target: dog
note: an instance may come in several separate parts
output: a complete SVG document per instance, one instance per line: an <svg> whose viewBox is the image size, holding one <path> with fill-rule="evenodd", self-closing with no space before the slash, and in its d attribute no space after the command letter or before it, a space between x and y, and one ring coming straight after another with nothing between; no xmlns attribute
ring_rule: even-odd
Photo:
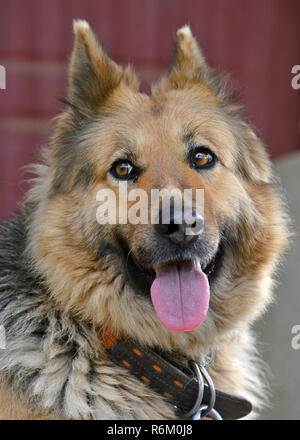
<svg viewBox="0 0 300 440"><path fill-rule="evenodd" d="M192 407L199 385L199 365L209 376L205 388L217 387L217 400L231 395L234 402L252 402L253 410L249 417L255 417L264 403L266 384L251 325L264 311L272 299L273 275L287 243L288 231L286 214L274 182L270 160L262 143L242 116L240 107L227 89L224 77L209 67L189 27L185 26L177 30L170 71L152 86L151 97L140 92L138 79L131 66L124 68L112 61L86 21L77 19L74 23L75 42L70 62L67 93L62 113L57 117L48 146L43 149L40 163L32 166L35 178L16 215L1 224L0 241L0 323L5 332L5 349L0 349L0 418L5 419L172 419L193 417ZM128 190L137 190L149 196L152 190L199 190L204 194L203 211L193 197L190 202L193 222L185 216L187 211L171 209L167 221L162 219L160 199L156 213L156 222L102 222L98 192L108 190L118 198L125 183ZM187 234L188 227L194 227L198 220L202 224L197 233ZM133 200L126 200L125 209L133 208ZM149 200L139 205L140 212L148 207ZM223 408L231 419L230 409L226 403Z"/></svg>

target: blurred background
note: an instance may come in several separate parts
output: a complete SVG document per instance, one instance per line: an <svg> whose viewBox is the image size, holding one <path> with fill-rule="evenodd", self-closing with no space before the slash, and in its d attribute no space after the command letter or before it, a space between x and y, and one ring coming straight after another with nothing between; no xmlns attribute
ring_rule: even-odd
<svg viewBox="0 0 300 440"><path fill-rule="evenodd" d="M246 114L267 146L268 151L274 161L294 224L295 236L286 260L277 277L280 284L276 291L277 300L263 319L255 326L262 342L261 350L273 373L271 382L273 392L272 407L264 412L262 418L281 419L300 419L300 351L292 348L292 327L300 324L300 243L298 235L300 220L300 135L300 89L292 88L293 66L300 65L300 0L58 0L0 0L0 64L6 68L6 90L0 90L0 221L13 213L26 188L25 174L21 167L37 159L40 146L47 143L51 119L62 108L58 98L64 97L67 74L67 64L73 42L72 23L73 18L85 18L94 29L114 60L122 64L133 63L140 75L143 91L148 92L150 83L168 69L173 39L177 28L189 23L209 63L217 69L231 73L231 83L240 91Z"/></svg>

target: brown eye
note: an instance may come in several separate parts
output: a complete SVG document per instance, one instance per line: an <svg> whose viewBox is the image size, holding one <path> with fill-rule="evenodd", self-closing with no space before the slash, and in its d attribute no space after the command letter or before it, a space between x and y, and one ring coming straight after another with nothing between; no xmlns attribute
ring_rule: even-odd
<svg viewBox="0 0 300 440"><path fill-rule="evenodd" d="M138 174L138 169L128 161L126 160L120 160L116 162L115 162L112 167L110 171L113 176L121 180L133 180L137 178L139 173Z"/></svg>
<svg viewBox="0 0 300 440"><path fill-rule="evenodd" d="M120 163L116 164L115 169L116 174L121 177L125 177L129 175L132 170L132 166L127 162L118 162Z"/></svg>
<svg viewBox="0 0 300 440"><path fill-rule="evenodd" d="M189 157L190 162L193 167L197 169L204 168L208 168L214 165L217 159L216 157L208 148L204 147L197 147L190 152Z"/></svg>
<svg viewBox="0 0 300 440"><path fill-rule="evenodd" d="M194 159L194 164L197 166L202 166L206 165L212 161L212 156L208 153L203 153L199 152L195 154Z"/></svg>

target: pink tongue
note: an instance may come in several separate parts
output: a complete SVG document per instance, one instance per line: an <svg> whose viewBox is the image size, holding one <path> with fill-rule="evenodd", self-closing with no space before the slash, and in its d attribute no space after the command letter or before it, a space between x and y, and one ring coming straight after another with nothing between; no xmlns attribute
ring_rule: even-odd
<svg viewBox="0 0 300 440"><path fill-rule="evenodd" d="M179 332L192 330L198 327L205 318L208 310L209 302L209 284L206 276L201 269L200 264L191 261L185 262L179 265L175 264L157 267L156 270L156 278L151 287L151 296L154 308L159 319L164 326L170 330Z"/></svg>

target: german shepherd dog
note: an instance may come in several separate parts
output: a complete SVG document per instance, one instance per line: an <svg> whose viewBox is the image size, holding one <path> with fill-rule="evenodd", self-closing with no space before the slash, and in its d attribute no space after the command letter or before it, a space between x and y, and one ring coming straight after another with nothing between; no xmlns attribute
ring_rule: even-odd
<svg viewBox="0 0 300 440"><path fill-rule="evenodd" d="M252 401L255 415L263 404L265 385L251 325L262 313L271 299L272 276L287 242L286 216L275 187L269 159L262 143L241 115L240 107L226 90L224 78L208 66L188 26L177 31L170 71L152 87L151 97L140 92L137 76L130 66L123 68L110 59L86 21L74 21L75 42L70 62L67 96L64 100L64 110L57 118L49 144L43 151L41 163L33 166L36 177L17 214L2 224L0 231L0 325L5 334L5 346L0 349L0 418L5 419L174 419L180 416L171 397L176 385L183 399L189 398L189 384L194 377L182 372L189 380L186 388L177 375L169 389L164 380L176 368L174 360L202 365L210 358L207 370L215 386L223 392L241 396ZM178 211L170 209L169 221L164 221L158 204L158 222L98 222L96 213L99 206L97 193L108 188L118 199L121 183L150 195L152 189L203 190L204 208L202 215L192 197L193 218L204 219L200 233L187 234L188 223L184 209L180 211L181 221L175 221ZM154 369L149 374L143 373L143 355ZM159 381L153 373L161 376L161 391L151 386L151 382ZM159 359L167 366L168 375L159 364ZM135 362L129 348L141 359ZM134 202L126 200L128 209Z"/></svg>

